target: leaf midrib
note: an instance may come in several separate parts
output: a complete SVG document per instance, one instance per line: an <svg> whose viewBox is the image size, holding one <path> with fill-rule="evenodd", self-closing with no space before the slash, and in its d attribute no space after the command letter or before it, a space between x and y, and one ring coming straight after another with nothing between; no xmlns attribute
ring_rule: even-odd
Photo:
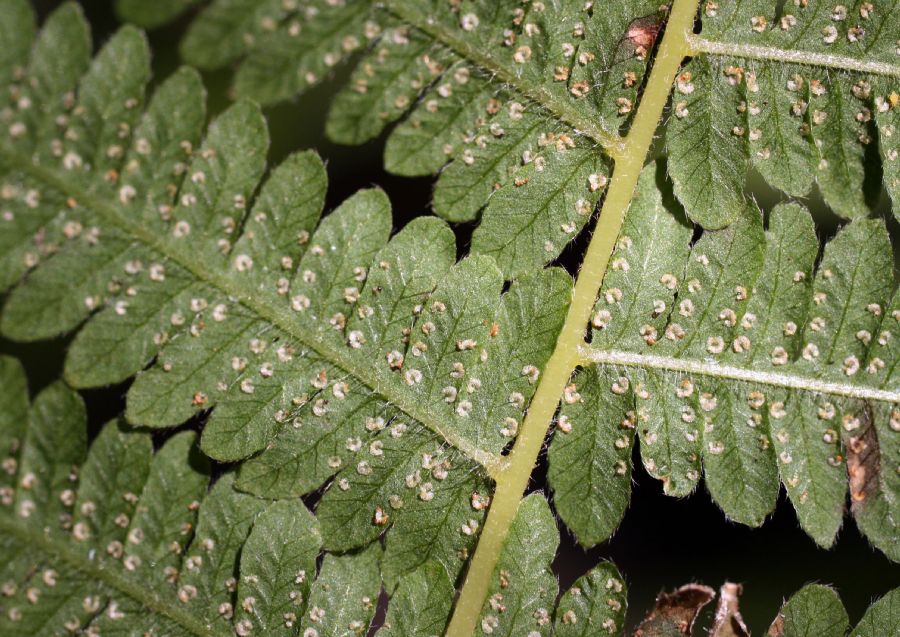
<svg viewBox="0 0 900 637"><path fill-rule="evenodd" d="M90 209L121 230L152 249L176 262L200 281L217 288L258 316L314 351L325 360L344 370L377 394L381 395L410 417L418 421L484 468L491 477L506 463L502 457L477 447L462 436L443 426L445 419L416 398L407 397L380 380L373 367L360 365L337 348L321 340L298 325L288 308L274 306L261 297L256 289L240 285L206 266L191 252L177 248L154 232L119 212L116 208L84 189L71 183L55 170L34 164L28 157L10 148L5 143L0 145L0 155L7 157L11 166L27 174L50 187L71 196L83 206Z"/></svg>
<svg viewBox="0 0 900 637"><path fill-rule="evenodd" d="M110 565L101 565L98 561L89 559L71 546L71 542L51 537L33 528L19 523L8 515L0 515L0 532L11 536L24 544L49 556L60 560L88 576L133 599L152 612L165 616L178 624L191 633L203 637L215 637L216 633L195 618L194 614L166 600L156 593L153 587L147 586L146 582L135 580L121 573Z"/></svg>
<svg viewBox="0 0 900 637"><path fill-rule="evenodd" d="M692 55L724 56L787 64L791 63L817 67L863 73L896 78L900 79L900 65L891 64L886 62L861 60L848 56L800 50L792 50L771 46L761 46L715 40L705 38L701 35L688 35L688 41Z"/></svg>
<svg viewBox="0 0 900 637"><path fill-rule="evenodd" d="M756 369L726 365L690 358L683 358L636 353L612 348L600 349L583 346L578 349L584 363L610 365L695 374L727 381L749 382L763 385L863 400L872 400L891 403L900 403L900 391L879 388L872 386L828 381L813 377L799 374L762 371Z"/></svg>

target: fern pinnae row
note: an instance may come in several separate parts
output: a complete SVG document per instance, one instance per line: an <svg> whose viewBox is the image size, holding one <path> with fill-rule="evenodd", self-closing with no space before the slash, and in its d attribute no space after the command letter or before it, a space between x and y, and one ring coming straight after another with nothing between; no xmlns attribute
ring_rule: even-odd
<svg viewBox="0 0 900 637"><path fill-rule="evenodd" d="M57 540L38 532L31 528L25 528L4 516L0 516L0 531L14 537L19 541L62 561L92 578L103 583L135 600L147 608L172 620L189 632L200 637L213 637L218 634L198 619L195 613L181 608L157 595L154 588L131 578L120 574L109 565L100 565L72 547L70 542Z"/></svg>
<svg viewBox="0 0 900 637"><path fill-rule="evenodd" d="M234 297L244 306L344 369L381 395L389 396L393 404L445 439L448 443L485 468L489 475L495 476L505 461L494 454L479 448L439 424L442 420L429 412L426 404L409 401L400 396L392 396L393 392L388 387L382 387L371 370L354 364L337 349L317 339L298 327L287 309L268 304L251 290L240 289L235 284L206 266L188 250L179 250L140 224L121 214L117 209L70 182L50 169L38 166L5 145L0 143L0 155L19 165L35 178L55 188L101 214L109 221L145 244L170 258L195 275L198 279L216 287L226 294Z"/></svg>
<svg viewBox="0 0 900 637"><path fill-rule="evenodd" d="M858 59L850 57L809 51L782 49L782 48L716 41L692 34L687 38L691 56L707 55L749 59L761 61L771 61L783 64L789 63L896 78L900 78L900 66L875 60Z"/></svg>
<svg viewBox="0 0 900 637"><path fill-rule="evenodd" d="M418 217L391 237L390 201L382 190L362 190L322 220L326 183L324 164L313 152L294 153L264 178L269 136L259 108L241 100L204 127L204 91L197 73L184 68L162 83L144 107L144 87L127 85L128 95L96 88L125 57L120 50L143 44L143 34L126 27L67 77L62 107L76 112L51 123L68 131L62 140L35 134L10 110L10 139L0 144L5 200L11 200L5 222L24 221L23 232L10 235L19 251L8 256L10 286L24 276L4 307L2 329L17 339L35 340L81 327L67 355L66 378L79 387L102 386L136 375L126 402L126 422L153 428L175 427L200 411L210 410L198 446L208 456L225 461L245 460L236 475L212 488L244 502L273 498L289 503L331 481L316 509L326 551L344 553L370 546L389 526L381 572L388 587L428 560L436 560L454 582L472 549L493 491L487 473L470 455L481 459L488 471L518 427L563 323L571 294L571 278L558 267L523 276L503 292L503 275L491 256L472 255L457 262L454 234L444 220ZM204 604L211 615L235 612L235 626L247 626L232 590L196 581L202 558L216 574L222 561L189 554L179 602ZM32 251L34 226L49 219L60 240L40 255ZM84 27L73 4L45 25L42 43L54 38L61 23ZM95 134L78 136L83 122L102 115L116 141L105 143ZM79 519L72 531L76 541L91 538ZM125 244L134 251L110 263L107 256ZM87 511L108 500L94 488ZM28 115L35 112L28 94L16 103ZM95 275L72 286L72 269ZM220 544L236 545L230 522ZM417 524L444 513L447 524ZM347 600L324 596L322 610ZM456 431L443 438L425 424ZM193 117L173 117L173 109L183 106ZM127 123L113 115L120 105L129 114ZM290 630L296 617L273 618ZM198 529L201 552L211 537Z"/></svg>
<svg viewBox="0 0 900 637"><path fill-rule="evenodd" d="M209 464L197 448L197 434L186 431L176 434L154 451L150 433L129 428L121 418L107 422L88 444L86 408L79 395L59 381L41 390L29 404L24 371L17 360L0 355L0 376L13 395L4 396L7 406L0 436L19 445L5 461L12 472L2 489L0 527L4 555L3 612L0 617L2 634L33 635L64 631L107 635L121 631L178 636L238 634L293 635L296 624L308 624L306 608L316 617L322 609L334 610L342 624L364 625L372 621L373 604L337 609L322 593L346 581L345 596L372 600L381 584L375 567L381 555L379 546L350 556L325 555L321 568L316 568L324 540L318 520L299 499L274 501L257 498L234 489L234 472L225 472L213 481Z"/></svg>
<svg viewBox="0 0 900 637"><path fill-rule="evenodd" d="M503 65L495 63L489 54L477 49L465 40L442 28L435 22L410 9L407 3L388 1L384 4L388 10L402 20L429 35L481 69L502 82L511 86L522 95L532 100L560 119L599 144L606 153L615 160L625 149L624 137L608 133L580 114L567 103L556 99L541 86L526 86Z"/></svg>
<svg viewBox="0 0 900 637"><path fill-rule="evenodd" d="M709 362L673 357L595 348L584 346L578 349L583 363L653 369L704 376L715 378L748 382L765 386L799 390L814 393L861 400L871 400L890 403L900 403L900 391L833 382L794 374L787 374L763 371Z"/></svg>

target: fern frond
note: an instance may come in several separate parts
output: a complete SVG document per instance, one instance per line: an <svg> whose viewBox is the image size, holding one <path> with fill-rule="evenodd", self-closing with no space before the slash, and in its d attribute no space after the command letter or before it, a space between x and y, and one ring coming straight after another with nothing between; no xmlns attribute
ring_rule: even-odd
<svg viewBox="0 0 900 637"><path fill-rule="evenodd" d="M434 210L438 215L455 222L480 220L472 239L472 252L493 255L509 279L553 261L589 220L606 187L611 169L608 154L616 152L620 130L630 119L647 65L646 51L636 54L635 46L625 35L634 19L661 20L653 3L632 3L617 12L595 11L584 3L575 1L519 6L513 3L476 3L457 8L437 3L391 2L386 10L401 21L400 31L436 44L442 55L428 54L433 75L424 83L405 76L386 78L381 71L412 52L387 32L359 64L346 89L334 100L329 117L329 136L341 143L360 143L380 133L389 122L404 118L389 135L384 158L388 169L403 175L422 175L442 171L434 192ZM364 129L342 125L354 104L370 101L368 124ZM369 100L382 93L399 108L384 109Z"/></svg>
<svg viewBox="0 0 900 637"><path fill-rule="evenodd" d="M320 636L364 634L371 624L382 583L382 549L376 541L360 552L341 555L327 553L316 567L327 532L299 499L265 501L235 490L233 473L224 473L210 486L210 467L198 448L194 432L178 432L154 452L150 434L114 420L104 425L95 440L88 445L85 408L78 394L58 382L43 390L29 406L24 372L16 360L0 356L0 379L4 384L4 414L0 426L6 481L0 492L0 552L5 560L1 575L0 628L7 634L49 634L66 630L116 634L120 632L177 635L259 634ZM516 605L519 627L546 625L552 618L556 584L549 568L559 537L546 500L537 494L527 500L515 530L518 542L510 545L501 565L507 604ZM407 636L440 634L447 623L453 588L444 566L428 560L402 581L392 597L382 634ZM604 564L598 572L621 578L613 567Z"/></svg>
<svg viewBox="0 0 900 637"><path fill-rule="evenodd" d="M202 70L214 70L238 64L232 88L236 97L251 97L263 104L270 104L291 98L326 79L336 66L363 49L382 33L383 14L376 17L376 4L370 0L217 0L206 4L192 21L180 47L182 56L186 62ZM168 22L195 5L203 4L202 0L168 0L150 3L132 0L116 0L115 10L123 20L144 28L152 28Z"/></svg>
<svg viewBox="0 0 900 637"><path fill-rule="evenodd" d="M773 2L710 3L701 11L702 31L689 39L694 59L684 69L673 96L675 116L668 127L669 170L678 196L692 218L707 227L719 227L742 214L744 174L752 167L774 186L793 196L806 196L815 182L827 203L839 215L846 218L866 217L879 192L867 183L878 177L865 167L867 157L880 150L884 159L884 182L895 200L897 189L896 146L892 133L900 66L896 50L900 16L892 4L836 5L824 2L810 2L778 10Z"/></svg>
<svg viewBox="0 0 900 637"><path fill-rule="evenodd" d="M510 636L517 635L555 635L562 637L605 635L623 636L627 634L624 623L627 604L627 589L622 577L613 565L602 562L580 578L561 596L554 612L553 602L557 594L557 584L548 569L559 539L554 520L545 499L537 492L523 499L493 577L490 593L479 620L479 628L484 634ZM771 637L814 635L825 637L870 637L894 634L900 627L900 589L894 589L870 605L860 621L851 632L847 613L836 591L827 585L806 585L784 604L768 632ZM694 623L703 609L716 598L715 590L702 585L690 584L657 597L655 606L633 634L637 637L690 637L698 634ZM749 632L737 632L740 621L739 600L741 586L725 583L720 592L715 623L703 634L709 637L748 637Z"/></svg>
<svg viewBox="0 0 900 637"><path fill-rule="evenodd" d="M58 382L43 390L29 406L24 372L16 360L0 356L0 379L6 388L0 434L8 482L0 488L0 551L6 560L1 574L0 627L11 634L40 634L64 631L182 635L250 634L314 636L360 634L370 628L381 583L382 550L377 541L356 554L326 554L317 568L324 539L318 521L299 500L263 501L235 490L233 473L221 475L210 488L209 464L199 452L194 432L179 432L154 453L149 432L130 429L119 419L106 424L88 448L84 406L78 394ZM624 636L625 583L613 565L602 563L577 580L556 604L557 584L550 568L560 538L546 498L535 492L522 501L492 579L491 592L479 619L483 632L502 635L551 634L566 636L605 634ZM416 568L394 590L380 635L424 636L442 633L450 610L453 586L443 566L429 560ZM774 635L811 634L844 637L849 626L846 612L833 589L815 584L804 588L786 603L769 632ZM640 627L641 634L690 634L696 616L715 596L710 588L692 585L662 596ZM856 637L890 635L898 629L899 588L872 604L852 634ZM716 617L740 617L737 598L739 587L725 585ZM719 637L718 620L708 635Z"/></svg>
<svg viewBox="0 0 900 637"><path fill-rule="evenodd" d="M6 112L12 127L23 120L26 133L1 142L5 204L9 212L7 280L28 276L9 295L0 325L8 337L28 341L65 333L82 325L67 355L65 376L75 387L95 387L138 376L128 392L127 420L151 428L175 426L212 408L199 443L206 454L222 462L249 458L238 470L237 487L265 497L290 497L312 492L336 476L320 507L329 548L344 551L367 544L390 525L411 531L390 534L384 568L389 582L431 558L442 563L455 578L475 537L456 532L469 519L480 520L491 492L490 474L503 463L502 449L513 439L564 319L572 283L563 271L552 268L519 280L501 295L503 278L489 256L473 256L455 264L455 239L444 221L417 218L392 238L390 204L380 190L361 191L319 222L326 187L323 164L313 153L294 154L262 181L268 137L258 108L240 101L213 121L202 143L203 89L194 72L183 69L164 82L140 116L147 62L143 36L126 27L107 43L81 79L60 76L55 85L66 93ZM76 8L67 4L50 18L35 46L30 66L14 89L20 103L33 95L29 71L46 65L45 56L87 33ZM50 130L32 126L31 113L52 120ZM442 524L418 523L440 511Z"/></svg>
<svg viewBox="0 0 900 637"><path fill-rule="evenodd" d="M691 247L691 231L679 206L659 188L659 167L649 166L645 172L612 258L594 314L592 344L584 350L585 363L595 365L578 373L562 411L550 452L550 479L559 513L586 545L608 538L624 512L630 491L631 447L637 433L644 467L663 482L665 492L681 497L695 488L703 468L709 492L730 518L756 527L773 511L782 482L804 528L821 546L831 546L841 525L849 480L852 512L869 540L895 560L898 521L897 481L900 386L895 374L898 313L890 242L882 221L857 219L827 244L821 262L816 265L818 243L810 214L798 204L776 205L764 231L762 213L749 207L729 229L706 233Z"/></svg>
<svg viewBox="0 0 900 637"><path fill-rule="evenodd" d="M896 54L897 12L888 6L861 5L850 10L815 1L781 11L775 2L758 2L721 6L713 1L701 13L702 32L688 39L692 59L676 80L671 119L667 128L668 169L690 218L707 228L719 228L737 219L744 202L745 175L752 165L768 182L794 196L806 196L816 181L828 204L840 215L849 218L867 215L877 195L876 175L865 176L864 159L878 146L884 160L884 183L893 195L897 189L896 129L897 86L900 70ZM653 17L654 8L630 4L619 11L601 11L573 1L547 22L568 25L569 14L583 22L586 38L578 43L567 81L555 77L559 44L571 36L563 29L547 29L534 8L521 19L541 31L540 39L485 39L459 28L437 6L416 11L394 1L388 8L461 55L477 68L494 70L477 58L514 52L521 43L534 48L534 62L526 62L512 79L499 73L499 80L533 102L545 105L554 120L564 122L603 145L602 135L592 135L584 120L599 122L602 130L615 138L619 129L629 126L631 106L640 102L644 68L632 54L644 39L650 42L664 16ZM410 135L409 127L435 119L455 125L458 107L432 90L389 138L386 164L391 170L394 147L403 158L403 146L391 147L392 137ZM435 190L435 210L447 214L439 196L446 175L456 170L471 174L458 150ZM471 209L472 215L487 202L483 221L489 221L494 204L488 189ZM485 12L478 22L503 23L500 8ZM450 120L425 114L448 101ZM577 97L577 89L585 71L589 90L585 99ZM518 200L537 199L550 188L539 187ZM455 86L447 73L433 88ZM489 242L473 249L503 254ZM480 137L490 142L490 118ZM606 148L616 158L615 144ZM453 15L462 21L464 8ZM338 100L332 113L341 113ZM550 163L552 152L541 154ZM484 237L494 234L484 227ZM377 77L364 85L378 84Z"/></svg>
<svg viewBox="0 0 900 637"><path fill-rule="evenodd" d="M4 463L12 480L3 485L0 530L4 560L0 628L5 634L51 634L73 632L184 635L245 634L292 635L296 626L310 626L309 610L326 609L318 634L338 634L352 620L368 626L381 585L378 564L381 550L376 546L356 555L326 556L316 576L322 538L317 520L299 500L269 502L235 491L231 472L219 477L210 489L209 464L199 452L194 432L179 432L154 453L150 433L130 429L115 419L104 426L88 450L85 409L79 396L59 382L47 387L28 406L24 374L17 361L3 356L0 365L6 400L16 400L15 409L2 424ZM327 593L346 586L344 597Z"/></svg>
<svg viewBox="0 0 900 637"><path fill-rule="evenodd" d="M341 143L357 144L378 136L390 123L404 119L389 136L385 159L390 170L402 175L428 175L450 163L438 182L434 198L435 212L452 222L484 218L473 239L473 252L493 255L508 279L550 263L588 222L609 178L610 164L603 151L613 152L620 141L618 130L629 120L640 90L653 38L639 46L626 37L630 23L641 18L655 30L662 21L657 2L630 3L625 12L595 11L580 0L521 7L513 3L477 3L463 8L403 1L380 6L363 1L294 3L225 0L211 3L196 19L181 48L187 61L204 68L223 65L246 54L235 77L234 92L268 103L281 100L319 81L330 66L369 43L345 90L334 100L327 125L328 136ZM147 22L132 12L124 15Z"/></svg>
<svg viewBox="0 0 900 637"><path fill-rule="evenodd" d="M268 132L258 106L240 98L204 131L204 91L196 72L183 68L163 83L144 107L150 60L143 34L126 26L90 62L90 32L72 3L53 13L32 45L33 21L23 0L0 0L14 27L1 29L0 92L1 286L7 293L0 331L19 341L35 340L79 330L66 360L66 379L79 388L136 378L128 395L127 421L152 428L174 427L199 414L206 417L199 447L214 460L244 462L218 484L225 495L204 505L212 528L233 504L245 538L263 497L287 499L324 489L317 511L324 550L349 555L326 558L311 604L343 624L366 628L371 608L346 610L324 588L347 587L349 598L377 596L381 577L398 601L390 620L409 632L439 628L449 607L439 598L469 564L448 634L467 635L478 620L500 634L550 633L556 588L548 567L559 540L546 501L536 494L518 504L561 395L564 403L550 450L550 480L559 514L587 545L611 534L627 505L633 437L640 437L643 462L674 496L691 492L704 469L708 490L730 518L756 526L770 513L783 482L806 530L820 545L830 546L841 524L848 486L857 523L872 543L897 560L897 409L893 261L884 223L867 218L872 182L862 167L877 129L888 190L893 189L894 65L879 34L864 57L858 47L823 53L804 40L785 44L770 32L762 3L742 3L728 26L718 26L716 3L706 3L703 32L690 35L697 5L677 0L668 12L643 1L613 12L580 2L367 3L218 0L194 23L183 50L204 63L242 60L235 91L278 100L319 79L341 59L369 43L347 91L336 100L327 128L337 141L364 142L405 117L388 139L388 164L410 174L442 170L435 192L435 211L450 222L479 220L470 255L457 263L454 236L443 219L419 218L392 236L390 204L380 190L362 190L322 219L326 177L314 153L296 153L267 175ZM837 214L854 218L827 246L819 264L813 222L798 204L776 207L767 220L744 198L744 176L751 164L790 195L806 195L815 182ZM153 466L148 439L117 425L106 428L89 453L122 456L110 464L119 480L136 484ZM602 196L604 206L576 288L561 269L543 269L588 222ZM642 171L671 86L675 85L666 166ZM222 622L212 609L231 597L189 568L183 576L203 602L202 623ZM97 514L90 505L79 536L114 534L118 509ZM825 5L813 2L806 17L783 23L809 36ZM119 483L84 478L85 497L104 497ZM650 76L644 77L656 33L671 16ZM896 32L891 10L870 19L878 34ZM584 329L602 281L591 344L584 343ZM612 259L607 259L637 184L639 191ZM782 120L786 109L803 117L798 132ZM77 437L65 453L84 456L86 441ZM779 156L771 176L761 166L768 151ZM659 191L666 171L674 184L674 198ZM686 217L706 227L696 245ZM261 587L238 603L275 595ZM745 18L762 41L747 44ZM861 41L861 28L847 25L845 37ZM31 464L44 466L45 443ZM411 572L421 586L401 586ZM214 571L228 561L210 556Z"/></svg>
<svg viewBox="0 0 900 637"><path fill-rule="evenodd" d="M345 89L332 104L328 135L340 143L360 143L379 135L387 124L404 119L387 137L386 168L401 175L425 175L442 171L434 195L434 210L449 221L483 220L473 239L473 251L494 255L508 278L551 261L585 224L598 198L586 180L593 174L604 184L610 169L602 151L617 157L634 108L641 98L648 53L666 17L651 3L630 3L610 12L579 1L552 3L473 3L463 6L393 0L369 13L366 2L340 2L334 10L371 18L370 45ZM896 141L899 66L896 54L897 12L890 6L864 4L852 8L815 1L780 10L779 3L762 1L723 6L716 2L703 4L700 33L688 38L690 61L677 79L667 132L668 168L689 218L708 228L721 228L738 218L745 203L744 187L747 171L754 168L772 185L793 196L806 196L816 183L830 207L845 219L866 216L878 198L877 175L866 173L865 157L881 153L885 186L896 200L900 177ZM302 88L295 77L282 78L285 69L319 79L319 69L311 71L306 49L318 47L332 32L325 26L298 27L302 21L290 13L318 15L318 9L251 0L237 12L232 1L218 0L196 21L195 32L211 28L206 60L185 46L188 61L224 64L237 55L226 51L243 47L252 51L236 77L237 93L279 100ZM272 61L268 73L244 71L258 58ZM291 27L298 42L293 48L279 45ZM361 27L345 18L347 34ZM265 88L271 77L282 93ZM238 29L245 41L222 26Z"/></svg>

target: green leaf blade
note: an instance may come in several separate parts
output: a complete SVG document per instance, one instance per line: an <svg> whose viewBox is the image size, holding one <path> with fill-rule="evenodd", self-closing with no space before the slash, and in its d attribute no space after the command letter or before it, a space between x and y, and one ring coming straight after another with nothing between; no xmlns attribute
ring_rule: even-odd
<svg viewBox="0 0 900 637"><path fill-rule="evenodd" d="M539 268L545 263L559 255L563 248L587 223L599 198L601 187L608 182L608 167L590 150L574 149L546 156L542 154L516 172L514 177L494 193L472 238L472 252L493 255L506 277L512 279Z"/></svg>
<svg viewBox="0 0 900 637"><path fill-rule="evenodd" d="M896 633L900 628L900 589L894 589L869 606L863 617L850 634L854 637L874 637L875 635Z"/></svg>
<svg viewBox="0 0 900 637"><path fill-rule="evenodd" d="M509 637L535 632L539 635L549 635L552 629L552 610L557 594L557 583L549 568L559 541L559 536L554 519L546 500L540 493L534 493L524 498L521 502L507 539L498 561L489 591L488 598L482 610L480 626L482 630L489 627L496 634Z"/></svg>
<svg viewBox="0 0 900 637"><path fill-rule="evenodd" d="M626 589L623 579L617 568L610 563L602 562L580 578L564 593L556 610L555 623L555 634L561 637L584 637L605 632L614 635L622 634L627 606Z"/></svg>
<svg viewBox="0 0 900 637"><path fill-rule="evenodd" d="M240 559L241 578L238 583L238 600L235 619L236 625L274 635L293 635L292 628L303 613L310 586L316 571L316 560L322 544L322 537L318 522L299 500L272 503L257 519L243 548Z"/></svg>
<svg viewBox="0 0 900 637"><path fill-rule="evenodd" d="M362 144L378 136L386 125L401 117L415 100L419 91L440 77L448 58L445 52L434 46L433 42L422 33L403 26L393 26L389 23L375 47L360 63L350 79L350 83L335 98L331 105L325 127L327 137L338 143L352 145Z"/></svg>
<svg viewBox="0 0 900 637"><path fill-rule="evenodd" d="M409 574L400 584L391 599L384 625L376 634L382 637L430 637L443 633L450 610L450 605L453 595L453 587L442 566L429 561Z"/></svg>
<svg viewBox="0 0 900 637"><path fill-rule="evenodd" d="M624 514L631 492L631 449L633 444L635 424L624 418L618 423L607 416L633 411L633 398L628 388L628 381L604 369L593 367L582 371L573 380L575 391L570 392L571 400L564 404L548 453L549 463L548 480L553 491L557 512L583 546L592 546L608 538L615 530Z"/></svg>
<svg viewBox="0 0 900 637"><path fill-rule="evenodd" d="M313 11L294 13L276 22L277 28L265 37L260 37L257 45L247 49L247 55L234 77L234 92L240 96L251 97L264 104L280 102L318 83L330 73L332 68L361 47L379 32L379 27L369 21L369 3L362 0L351 0L344 3L314 2ZM218 41L212 38L208 54L218 56ZM192 59L187 38L183 45L187 59ZM216 65L221 65L221 60L216 58ZM272 3L280 8L281 2ZM256 24L263 24L265 20L259 20Z"/></svg>
<svg viewBox="0 0 900 637"><path fill-rule="evenodd" d="M160 585L171 577L171 571L181 565L180 554L188 540L184 529L196 527L196 510L207 491L210 470L208 460L197 451L195 433L183 431L169 439L154 455L137 507L126 535L124 565L129 569ZM179 547L179 552L173 551L173 545Z"/></svg>
<svg viewBox="0 0 900 637"><path fill-rule="evenodd" d="M717 229L728 225L741 216L746 205L743 187L748 163L745 148L733 141L734 133L743 123L730 105L738 101L737 90L729 85L716 84L712 78L718 78L722 72L719 65L703 58L696 58L686 66L679 79L674 92L675 115L666 131L666 140L669 151L668 171L674 184L675 193L684 206L689 217L706 228Z"/></svg>
<svg viewBox="0 0 900 637"><path fill-rule="evenodd" d="M152 443L145 433L129 431L119 421L112 421L105 425L96 439L92 442L87 459L79 475L79 486L72 531L76 540L93 545L98 549L118 553L122 551L127 529L135 513L137 502L148 476L152 455Z"/></svg>
<svg viewBox="0 0 900 637"><path fill-rule="evenodd" d="M782 637L797 637L814 634L824 637L840 637L846 634L849 624L847 613L836 592L831 588L820 585L807 585L787 601L769 632Z"/></svg>
<svg viewBox="0 0 900 637"><path fill-rule="evenodd" d="M378 568L381 555L381 548L376 544L361 552L343 556L326 555L318 577L310 593L308 605L310 610L300 623L300 634L311 629L323 637L338 637L366 630L374 615L381 584Z"/></svg>

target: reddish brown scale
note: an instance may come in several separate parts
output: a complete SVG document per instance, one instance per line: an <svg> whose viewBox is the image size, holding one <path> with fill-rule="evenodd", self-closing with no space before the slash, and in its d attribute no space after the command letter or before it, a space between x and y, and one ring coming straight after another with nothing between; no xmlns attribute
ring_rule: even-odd
<svg viewBox="0 0 900 637"><path fill-rule="evenodd" d="M661 30L664 23L660 16L653 15L637 18L630 23L625 34L625 40L630 46L635 56L644 57L652 49Z"/></svg>

